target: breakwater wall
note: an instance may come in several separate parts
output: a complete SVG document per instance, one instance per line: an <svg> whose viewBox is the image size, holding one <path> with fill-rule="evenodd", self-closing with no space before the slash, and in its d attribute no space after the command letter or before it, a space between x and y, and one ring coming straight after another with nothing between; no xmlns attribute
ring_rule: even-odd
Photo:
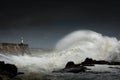
<svg viewBox="0 0 120 80"><path fill-rule="evenodd" d="M29 48L28 44L18 43L0 43L0 53L6 54L4 53L18 54L16 55L20 54L24 55L25 53L29 53Z"/></svg>

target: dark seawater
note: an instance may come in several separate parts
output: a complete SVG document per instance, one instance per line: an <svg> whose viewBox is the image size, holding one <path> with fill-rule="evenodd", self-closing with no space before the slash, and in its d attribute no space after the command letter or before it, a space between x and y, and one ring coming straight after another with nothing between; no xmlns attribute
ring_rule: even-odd
<svg viewBox="0 0 120 80"><path fill-rule="evenodd" d="M11 80L120 80L120 66L115 66L111 65L113 66L105 65L95 65L97 66L88 67L92 70L85 71L87 72L73 73L59 73L61 72L53 73L49 72L51 73L38 73L32 72L26 73L22 75L19 75L17 76L13 79Z"/></svg>
<svg viewBox="0 0 120 80"><path fill-rule="evenodd" d="M83 73L79 73L75 74L71 73L57 73L45 74L47 75L43 74L37 74L33 73L35 74L24 75L20 75L13 79L14 80L120 80L120 73L116 73L102 72L85 72Z"/></svg>

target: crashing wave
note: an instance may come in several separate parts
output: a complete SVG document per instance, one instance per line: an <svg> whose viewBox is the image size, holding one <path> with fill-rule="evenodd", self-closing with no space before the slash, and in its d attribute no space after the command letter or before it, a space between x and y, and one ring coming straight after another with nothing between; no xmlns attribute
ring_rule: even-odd
<svg viewBox="0 0 120 80"><path fill-rule="evenodd" d="M18 66L20 68L25 68L31 71L51 71L57 69L63 68L68 61L74 61L75 63L79 63L83 61L86 57L89 57L98 60L105 60L120 61L120 48L119 44L120 44L118 40L114 37L103 36L102 34L93 31L87 30L78 30L80 31L75 31L69 34L62 39L56 44L55 51L51 54L43 54L42 53L34 55L35 56L25 55L18 55L20 56L12 55L2 55L4 54L0 55L1 56L6 58L1 58L0 56L0 60L4 60L14 64ZM8 60L5 60L6 59Z"/></svg>

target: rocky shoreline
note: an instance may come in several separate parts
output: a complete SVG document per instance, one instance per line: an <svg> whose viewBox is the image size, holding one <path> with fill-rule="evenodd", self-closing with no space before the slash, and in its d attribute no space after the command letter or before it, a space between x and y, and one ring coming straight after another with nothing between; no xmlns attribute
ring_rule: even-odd
<svg viewBox="0 0 120 80"><path fill-rule="evenodd" d="M91 58L86 58L84 62L83 60L83 62L79 64L76 64L72 61L68 62L65 67L65 68L62 69L57 71L52 71L55 72L63 72L61 73L67 72L74 73L85 72L87 70L91 70L85 66L95 66L96 64L103 65L120 65L120 62L111 62L103 60L100 60L96 61L98 60L94 60Z"/></svg>
<svg viewBox="0 0 120 80"><path fill-rule="evenodd" d="M19 74L23 74L24 73L18 72L18 68L13 64L6 64L4 61L0 61L0 80L8 80L13 78Z"/></svg>
<svg viewBox="0 0 120 80"><path fill-rule="evenodd" d="M80 64L76 64L72 61L68 62L65 66L66 67L60 70L54 71L52 72L54 73L58 72L56 73L76 73L83 72L83 73L87 71L87 70L91 70L90 69L86 67L89 66L93 66L93 68L96 64L105 65L120 65L120 62L112 62L101 60L97 60L99 61L95 60L91 59L93 58L86 58L85 61L81 62ZM27 80L28 77L27 78L25 76L30 76L28 75L27 75L21 72L18 72L18 68L13 64L7 64L3 61L0 61L0 80L23 80L25 79L20 79L23 78L26 78ZM33 74L33 73L29 75L36 75L37 75L38 78L40 76L36 74L35 73ZM22 74L24 75L20 75L20 74ZM22 77L20 78L20 77L20 76ZM42 77L44 77L43 75ZM17 79L18 77L19 79Z"/></svg>

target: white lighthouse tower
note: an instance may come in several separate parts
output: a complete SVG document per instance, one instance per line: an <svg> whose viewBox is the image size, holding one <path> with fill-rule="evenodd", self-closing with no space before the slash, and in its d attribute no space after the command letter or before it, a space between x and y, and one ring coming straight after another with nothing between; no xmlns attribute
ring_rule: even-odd
<svg viewBox="0 0 120 80"><path fill-rule="evenodd" d="M25 43L24 42L23 37L21 37L21 44Z"/></svg>

